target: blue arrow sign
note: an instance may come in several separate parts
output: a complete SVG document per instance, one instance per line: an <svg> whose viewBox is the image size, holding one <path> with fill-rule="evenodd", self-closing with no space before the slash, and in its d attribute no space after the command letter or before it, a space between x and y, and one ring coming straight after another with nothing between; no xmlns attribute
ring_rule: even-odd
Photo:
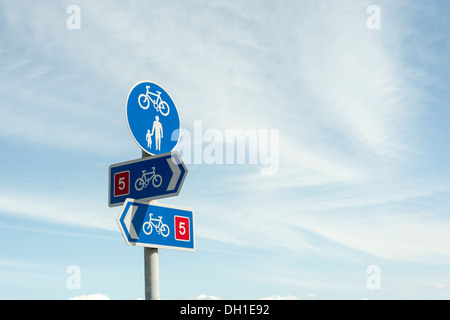
<svg viewBox="0 0 450 320"><path fill-rule="evenodd" d="M110 207L118 206L124 203L127 198L146 200L156 199L178 195L188 171L182 160L180 154L176 151L152 157L148 157L112 165L109 168L109 192L108 203Z"/></svg>
<svg viewBox="0 0 450 320"><path fill-rule="evenodd" d="M155 83L148 81L137 83L130 91L127 99L126 110L126 116L128 127L133 138L140 148L151 155L155 155L169 152L173 150L177 144L180 137L180 120L177 108L169 95L162 87Z"/></svg>
<svg viewBox="0 0 450 320"><path fill-rule="evenodd" d="M195 250L194 241L194 231L193 210L191 209L159 204L150 204L132 199L127 199L123 205L117 221L125 240L128 245L179 250L190 251Z"/></svg>

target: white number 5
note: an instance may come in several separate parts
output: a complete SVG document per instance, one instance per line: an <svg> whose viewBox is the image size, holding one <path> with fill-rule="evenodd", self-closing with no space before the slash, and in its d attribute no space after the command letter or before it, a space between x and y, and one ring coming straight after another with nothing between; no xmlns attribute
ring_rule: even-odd
<svg viewBox="0 0 450 320"><path fill-rule="evenodd" d="M119 177L119 183L118 181L119 187L118 185L119 190L124 190L126 186L124 179L125 181L125 177L121 177L120 179Z"/></svg>
<svg viewBox="0 0 450 320"><path fill-rule="evenodd" d="M180 235L184 235L186 231L185 226L185 222L181 222L180 221L179 226L180 232L179 230Z"/></svg>

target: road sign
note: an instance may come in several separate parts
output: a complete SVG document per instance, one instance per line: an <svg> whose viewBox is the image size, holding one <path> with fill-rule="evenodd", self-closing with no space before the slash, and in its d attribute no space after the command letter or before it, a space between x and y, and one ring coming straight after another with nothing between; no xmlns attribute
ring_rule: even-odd
<svg viewBox="0 0 450 320"><path fill-rule="evenodd" d="M117 221L125 240L128 245L189 251L195 250L194 241L194 223L193 210L191 209L165 205L157 203L151 204L128 198L123 205Z"/></svg>
<svg viewBox="0 0 450 320"><path fill-rule="evenodd" d="M169 95L162 87L155 83L148 81L137 83L130 91L127 100L126 109L127 123L132 136L141 149L151 155L156 155L169 152L173 150L177 144L180 137L180 120L177 108Z"/></svg>
<svg viewBox="0 0 450 320"><path fill-rule="evenodd" d="M108 203L110 207L118 206L124 203L127 197L140 200L147 200L156 199L178 195L188 171L182 160L180 154L176 151L152 157L148 157L112 165L109 168L109 192Z"/></svg>

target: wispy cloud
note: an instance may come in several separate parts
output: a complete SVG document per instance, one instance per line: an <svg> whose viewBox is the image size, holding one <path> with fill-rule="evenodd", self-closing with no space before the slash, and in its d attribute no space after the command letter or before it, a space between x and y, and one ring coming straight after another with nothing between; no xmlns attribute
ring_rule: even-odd
<svg viewBox="0 0 450 320"><path fill-rule="evenodd" d="M10 48L1 47L1 60L6 71L2 76L0 133L3 138L54 146L63 151L91 152L98 155L126 156L136 149L127 131L124 116L126 94L133 84L144 79L158 79L173 97L180 111L183 126L190 129L195 120L202 120L208 128L274 128L280 130L280 169L277 175L262 177L249 166L247 170L228 171L219 196L210 176L224 174L218 169L209 175L191 172L188 177L202 194L190 193L192 201L203 216L199 221L199 236L240 245L271 244L309 248L314 246L299 228L348 247L387 257L413 258L427 256L430 246L447 258L444 236L431 237L420 244L414 234L419 230L431 235L436 226L442 233L447 221L423 221L423 211L398 210L402 203L418 201L437 192L435 185L423 183L412 189L411 171L406 170L416 149L417 119L420 115L417 103L422 93L416 82L424 75L415 73L403 58L408 47L401 41L404 29L400 5L382 4L383 28L377 32L366 28L367 6L338 1L317 3L256 5L249 3L199 1L190 3L188 11L184 2L172 2L169 9L165 3L114 3L106 7L81 1L83 22L80 30L73 32L65 29L65 16L55 9L46 14L56 19L40 19L39 27L33 28L34 19L18 19L20 15L39 17L44 12L32 13L36 8L4 6L5 25L15 32L7 37ZM0 198L1 211L53 221L117 230L100 202L93 207L91 201L79 203L69 199L52 201L50 210L41 204L37 196L25 200L10 190ZM51 61L57 55L57 64ZM64 209L65 216L57 214Z"/></svg>
<svg viewBox="0 0 450 320"><path fill-rule="evenodd" d="M84 200L78 201L69 196L60 194L54 197L45 193L31 192L24 198L23 194L7 191L2 191L0 198L0 212L10 215L41 220L66 225L93 228L97 228L107 230L117 230L117 226L114 219L111 219L110 212L103 204L90 200Z"/></svg>

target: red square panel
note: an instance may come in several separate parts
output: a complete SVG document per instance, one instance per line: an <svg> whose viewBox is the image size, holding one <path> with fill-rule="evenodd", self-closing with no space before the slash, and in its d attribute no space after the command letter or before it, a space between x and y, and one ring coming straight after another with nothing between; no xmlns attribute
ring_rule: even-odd
<svg viewBox="0 0 450 320"><path fill-rule="evenodd" d="M124 172L115 173L114 176L114 197L119 196L128 195L130 192L130 186L129 182L130 178L130 172L128 171L122 171Z"/></svg>
<svg viewBox="0 0 450 320"><path fill-rule="evenodd" d="M186 241L190 241L190 219L187 217L176 216L174 217L175 229L175 239L178 240Z"/></svg>

